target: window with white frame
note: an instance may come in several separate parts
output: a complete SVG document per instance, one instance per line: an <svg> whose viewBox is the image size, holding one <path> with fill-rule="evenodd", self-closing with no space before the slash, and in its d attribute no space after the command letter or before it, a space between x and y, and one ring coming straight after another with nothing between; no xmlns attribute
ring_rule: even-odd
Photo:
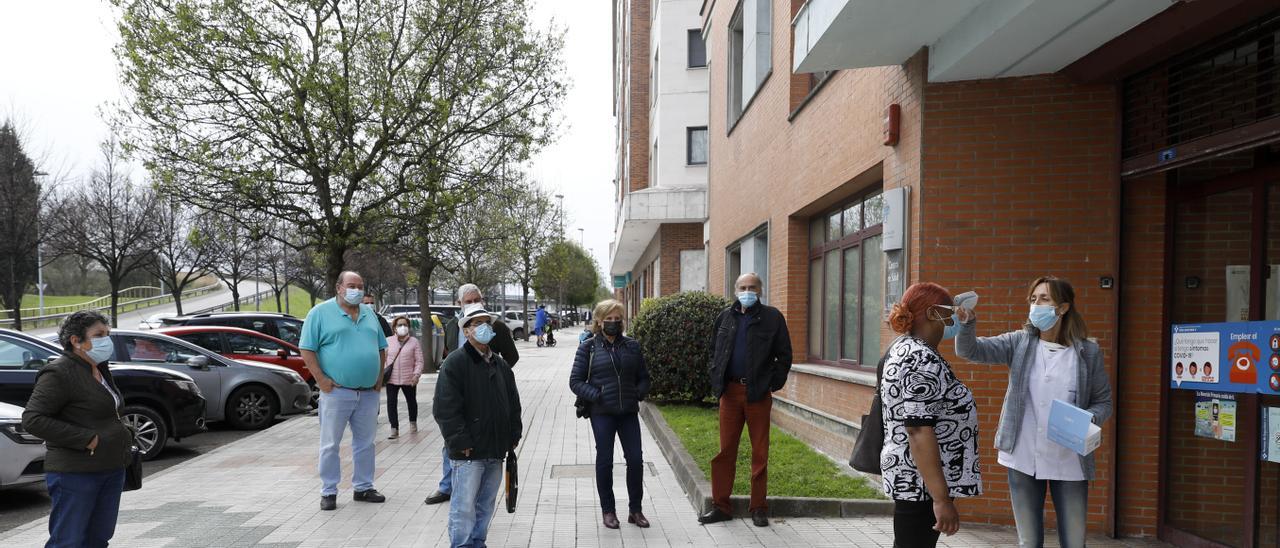
<svg viewBox="0 0 1280 548"><path fill-rule="evenodd" d="M728 111L730 128L737 121L772 70L772 6L770 0L740 0L729 23L729 48Z"/></svg>
<svg viewBox="0 0 1280 548"><path fill-rule="evenodd" d="M765 303L769 288L768 261L768 235L767 226L763 226L730 245L726 249L726 278L725 282L726 294L731 295L736 293L735 282L741 274L755 272L761 279L761 289L760 300Z"/></svg>
<svg viewBox="0 0 1280 548"><path fill-rule="evenodd" d="M702 36L701 29L689 29L687 32L687 68L702 68L707 66L706 46Z"/></svg>

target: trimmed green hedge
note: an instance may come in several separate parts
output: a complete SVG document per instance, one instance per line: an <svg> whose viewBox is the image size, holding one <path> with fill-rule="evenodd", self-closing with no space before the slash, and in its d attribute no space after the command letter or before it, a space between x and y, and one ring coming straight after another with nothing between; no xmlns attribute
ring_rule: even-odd
<svg viewBox="0 0 1280 548"><path fill-rule="evenodd" d="M708 367L711 352L710 343L714 321L720 312L731 304L728 299L703 292L684 292L655 299L646 299L631 327L631 335L640 342L645 360L652 379L650 398L658 400L695 402L704 400L712 395Z"/></svg>

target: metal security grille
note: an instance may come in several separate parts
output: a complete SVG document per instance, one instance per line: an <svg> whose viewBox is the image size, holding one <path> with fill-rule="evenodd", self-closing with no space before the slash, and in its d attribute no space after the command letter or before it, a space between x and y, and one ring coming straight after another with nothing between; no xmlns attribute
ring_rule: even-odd
<svg viewBox="0 0 1280 548"><path fill-rule="evenodd" d="M1182 53L1125 80L1123 90L1124 109L1123 156L1127 158L1154 152L1199 138L1217 134L1280 115L1280 65L1276 56L1280 38L1280 10Z"/></svg>

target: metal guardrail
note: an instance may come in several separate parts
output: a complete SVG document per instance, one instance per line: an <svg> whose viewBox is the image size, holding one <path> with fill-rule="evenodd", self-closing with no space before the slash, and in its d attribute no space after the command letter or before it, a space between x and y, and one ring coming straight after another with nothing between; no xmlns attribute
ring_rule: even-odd
<svg viewBox="0 0 1280 548"><path fill-rule="evenodd" d="M265 297L274 297L274 291L269 289L247 295L242 297L237 301L185 313L185 315L194 315L225 311L230 308L237 302L242 305L247 304L256 298Z"/></svg>
<svg viewBox="0 0 1280 548"><path fill-rule="evenodd" d="M54 307L45 307L46 315L23 316L24 327L29 321L32 328L37 328L46 322L55 324L63 318L79 310L93 309L102 312L110 311L110 295L73 305L61 305ZM173 301L172 295L167 293L150 297L138 298L131 298L130 294L137 295L140 290L149 289L160 291L158 287L139 286L125 289L120 292L122 298L129 299L117 303L117 312L122 313ZM216 283L183 291L183 298L193 297L209 293L223 287L220 283ZM0 319L0 326L11 326L14 322L12 317ZM22 313L31 310L38 312L40 308L22 308ZM62 310L55 313L47 313L51 309ZM11 313L12 309L0 311L4 313ZM94 305L104 301L104 305Z"/></svg>

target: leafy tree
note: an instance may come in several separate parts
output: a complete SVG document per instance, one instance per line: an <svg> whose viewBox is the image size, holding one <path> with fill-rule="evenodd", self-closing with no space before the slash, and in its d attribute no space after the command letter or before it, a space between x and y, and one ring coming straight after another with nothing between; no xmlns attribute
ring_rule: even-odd
<svg viewBox="0 0 1280 548"><path fill-rule="evenodd" d="M133 98L131 110L140 124L138 141L150 163L170 169L174 175L158 182L164 192L207 209L227 213L233 203L298 227L302 242L319 247L325 257L326 285L334 285L347 251L367 241L364 227L374 221L393 203L436 179L404 176L421 168L432 170L461 142L496 135L530 143L543 139L563 92L560 37L529 31L527 0L315 0L307 2L281 2L274 0L111 0L120 9L118 57L124 84Z"/></svg>
<svg viewBox="0 0 1280 548"><path fill-rule="evenodd" d="M118 308L119 294L123 281L132 273L143 269L154 256L148 246L154 241L155 221L158 204L157 196L148 187L135 185L125 163L124 150L113 134L100 144L101 164L92 173L88 184L72 191L58 205L58 211L50 216L48 236L52 250L59 255L78 255L94 262L106 273L111 290L111 318L114 325L118 325Z"/></svg>
<svg viewBox="0 0 1280 548"><path fill-rule="evenodd" d="M551 245L538 261L533 285L540 298L545 299L556 297L558 307L575 306L592 302L597 295L596 288L601 284L596 262L579 244L562 240Z"/></svg>
<svg viewBox="0 0 1280 548"><path fill-rule="evenodd" d="M209 273L214 257L214 247L210 240L211 234L198 228L195 221L196 212L190 207L171 200L162 200L156 206L154 222L155 227L150 244L156 257L148 263L147 270L163 281L173 297L177 313L183 315L182 294L190 284Z"/></svg>
<svg viewBox="0 0 1280 548"><path fill-rule="evenodd" d="M11 310L14 329L22 330L21 306L23 295L37 277L37 250L40 243L40 223L44 213L45 191L36 179L36 165L25 151L18 131L11 122L7 121L0 125L0 257L6 258L0 264L0 304Z"/></svg>

